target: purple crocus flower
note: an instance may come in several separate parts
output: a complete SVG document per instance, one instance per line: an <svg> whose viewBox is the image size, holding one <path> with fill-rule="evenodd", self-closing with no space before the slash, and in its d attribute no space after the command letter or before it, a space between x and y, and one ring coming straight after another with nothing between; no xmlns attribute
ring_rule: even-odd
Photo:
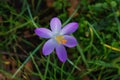
<svg viewBox="0 0 120 80"><path fill-rule="evenodd" d="M67 54L66 50L64 46L69 47L69 48L73 47L77 45L77 43L76 39L72 36L70 36L70 34L76 31L78 27L78 23L74 22L68 24L61 29L62 25L60 20L58 19L60 18L54 17L50 22L50 26L51 30L44 28L37 28L36 27L35 32L39 37L44 38L49 38L49 39L44 45L42 49L42 51L45 56L50 54L50 52L51 54L53 50L56 49L56 53L60 61L65 62L67 59Z"/></svg>

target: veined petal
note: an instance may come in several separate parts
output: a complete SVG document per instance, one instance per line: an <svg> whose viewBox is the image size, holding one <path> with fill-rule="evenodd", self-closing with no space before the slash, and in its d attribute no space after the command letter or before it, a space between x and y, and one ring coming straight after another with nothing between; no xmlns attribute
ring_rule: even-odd
<svg viewBox="0 0 120 80"><path fill-rule="evenodd" d="M58 57L61 62L65 62L67 59L67 55L65 47L62 45L58 45L56 48L56 52Z"/></svg>
<svg viewBox="0 0 120 80"><path fill-rule="evenodd" d="M73 22L71 23L70 23L65 26L64 27L61 31L62 36L63 35L67 35L70 34L74 32L78 29L78 23L77 22Z"/></svg>
<svg viewBox="0 0 120 80"><path fill-rule="evenodd" d="M52 33L49 29L43 28L37 28L36 27L35 32L39 37L46 38L50 38L52 34Z"/></svg>
<svg viewBox="0 0 120 80"><path fill-rule="evenodd" d="M61 29L62 25L60 19L56 17L52 18L52 20L50 22L50 26L52 31L55 32L59 32Z"/></svg>
<svg viewBox="0 0 120 80"><path fill-rule="evenodd" d="M47 41L44 45L42 51L44 55L49 55L51 52L52 54L52 52L57 45L57 42L53 39L51 39Z"/></svg>
<svg viewBox="0 0 120 80"><path fill-rule="evenodd" d="M68 47L73 47L77 45L77 40L72 36L64 35L64 40L65 38L66 42L64 45Z"/></svg>

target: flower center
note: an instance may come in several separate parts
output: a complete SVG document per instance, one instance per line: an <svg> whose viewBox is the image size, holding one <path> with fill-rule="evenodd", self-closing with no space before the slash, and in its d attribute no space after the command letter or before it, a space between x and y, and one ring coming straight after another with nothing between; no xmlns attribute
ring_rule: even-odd
<svg viewBox="0 0 120 80"><path fill-rule="evenodd" d="M55 38L59 45L60 44L66 44L67 40L63 38L65 37L63 36L56 36Z"/></svg>

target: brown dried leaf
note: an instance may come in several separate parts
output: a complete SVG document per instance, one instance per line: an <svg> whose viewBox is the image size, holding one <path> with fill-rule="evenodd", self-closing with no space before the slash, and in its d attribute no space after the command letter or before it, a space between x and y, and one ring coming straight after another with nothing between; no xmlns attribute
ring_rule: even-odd
<svg viewBox="0 0 120 80"><path fill-rule="evenodd" d="M7 71L9 73L13 73L17 70L16 67L16 61L12 58L5 55L2 55L2 62L3 60L2 66L6 72ZM6 74L3 72L1 72L0 75L0 80L14 80L16 79L12 79L10 75Z"/></svg>
<svg viewBox="0 0 120 80"><path fill-rule="evenodd" d="M27 62L25 66L26 73L27 72L33 71L33 65L32 67L33 64L31 60Z"/></svg>
<svg viewBox="0 0 120 80"><path fill-rule="evenodd" d="M0 23L2 23L3 19L2 20L2 16L0 16Z"/></svg>
<svg viewBox="0 0 120 80"><path fill-rule="evenodd" d="M69 16L72 15L75 10L79 4L78 5L79 1L80 0L69 0L71 4L71 5L72 6L67 9L69 13ZM74 17L78 16L78 14L77 12L74 16Z"/></svg>
<svg viewBox="0 0 120 80"><path fill-rule="evenodd" d="M53 4L54 0L46 0L46 3L48 7L53 7Z"/></svg>
<svg viewBox="0 0 120 80"><path fill-rule="evenodd" d="M0 80L5 80L5 76L1 73L0 74Z"/></svg>
<svg viewBox="0 0 120 80"><path fill-rule="evenodd" d="M25 38L30 38L32 36L28 30L27 30L23 32Z"/></svg>
<svg viewBox="0 0 120 80"><path fill-rule="evenodd" d="M13 73L17 70L16 67L17 65L15 60L10 58L11 57L7 57L4 55L3 54L2 59L4 62L4 64L3 65L6 70L12 73Z"/></svg>

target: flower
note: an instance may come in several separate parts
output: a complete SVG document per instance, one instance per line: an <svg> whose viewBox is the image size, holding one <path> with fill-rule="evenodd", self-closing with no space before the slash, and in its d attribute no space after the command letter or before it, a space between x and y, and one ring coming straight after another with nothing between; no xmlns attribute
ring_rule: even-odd
<svg viewBox="0 0 120 80"><path fill-rule="evenodd" d="M42 38L49 38L49 40L44 44L42 50L44 56L45 54L45 56L50 54L50 52L51 54L53 50L56 49L56 53L58 57L61 62L65 62L67 59L67 54L66 50L64 46L69 47L69 48L73 47L77 45L77 43L76 39L72 36L69 35L74 32L78 29L78 24L77 22L73 22L66 25L61 29L62 25L60 20L58 19L60 18L55 17L53 18L52 18L50 22L50 26L51 30L44 28L36 28L35 31L36 35L37 35Z"/></svg>

